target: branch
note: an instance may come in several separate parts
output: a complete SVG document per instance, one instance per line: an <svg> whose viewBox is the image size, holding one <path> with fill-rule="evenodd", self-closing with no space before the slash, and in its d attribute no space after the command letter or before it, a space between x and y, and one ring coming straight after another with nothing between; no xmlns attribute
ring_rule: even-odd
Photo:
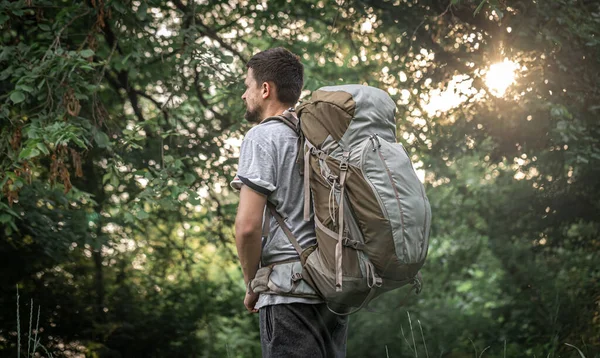
<svg viewBox="0 0 600 358"><path fill-rule="evenodd" d="M208 37L216 41L224 48L231 52L239 58L245 63L248 61L245 58L240 52L236 50L229 44L228 44L221 39L217 33L212 30L202 23L201 19L196 19L195 17L191 19L197 21L199 26L205 30L200 30L200 34ZM184 13L186 17L190 16L191 11L189 11L188 7L181 2L181 0L173 0L173 2L180 11ZM193 13L192 16L196 16Z"/></svg>
<svg viewBox="0 0 600 358"><path fill-rule="evenodd" d="M144 92L139 90L134 90L135 94L139 95L151 101L163 114L163 115L166 122L167 124L169 119L169 114L166 108L165 107L168 102L162 103L152 97Z"/></svg>
<svg viewBox="0 0 600 358"><path fill-rule="evenodd" d="M154 225L156 230L166 239L167 244L173 248L178 251L184 264L184 268L190 279L193 281L193 278L190 265L189 266L190 260L193 264L195 262L189 259L185 252L185 241L187 238L186 232L187 231L183 230L184 234L184 245L182 246L178 245L175 241L172 240L169 232L161 228L157 220L148 220ZM180 223L184 223L180 213Z"/></svg>
<svg viewBox="0 0 600 358"><path fill-rule="evenodd" d="M200 80L200 75L198 71L194 70L195 74L194 83L194 87L196 91L196 94L198 98L202 105L214 115L217 119L227 122L228 118L217 112L213 109L211 104L207 101L202 92L202 89L199 82Z"/></svg>
<svg viewBox="0 0 600 358"><path fill-rule="evenodd" d="M222 204L217 197L213 192L209 186L208 193L211 199L217 203L216 213L218 218L220 218L219 223L217 229L217 235L219 239L223 245L223 247L227 247L229 242L225 236L224 231L224 222L226 221L226 217L224 215L222 208ZM228 225L232 225L231 221Z"/></svg>
<svg viewBox="0 0 600 358"><path fill-rule="evenodd" d="M90 9L87 9L86 11L80 14L75 16L66 24L60 29L51 45L44 55L41 61L43 63L48 55L52 49L58 45L60 41L60 37L66 28L69 26L77 19L88 14L90 11Z"/></svg>

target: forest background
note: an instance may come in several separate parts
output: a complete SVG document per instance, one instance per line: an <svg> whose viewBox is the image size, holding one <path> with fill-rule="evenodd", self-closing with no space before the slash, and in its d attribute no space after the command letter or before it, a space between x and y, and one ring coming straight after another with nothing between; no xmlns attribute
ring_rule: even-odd
<svg viewBox="0 0 600 358"><path fill-rule="evenodd" d="M393 311L406 290L390 293L373 302L374 312L363 311L350 318L348 357L600 357L600 120L600 2L591 0L231 0L227 1L155 0L0 0L0 355L80 357L259 357L260 353L257 317L246 312L242 304L244 287L235 255L233 224L238 197L227 186L235 172L240 140L250 125L243 120L243 79L246 61L257 51L281 45L300 55L305 67L305 98L322 85L360 83L383 88L397 103L398 139L409 149L430 198L433 215L430 251L424 270L424 291Z"/></svg>

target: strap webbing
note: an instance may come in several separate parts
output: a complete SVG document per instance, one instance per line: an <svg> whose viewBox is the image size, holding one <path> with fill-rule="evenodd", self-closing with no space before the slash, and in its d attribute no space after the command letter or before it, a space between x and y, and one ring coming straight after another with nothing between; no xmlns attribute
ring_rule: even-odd
<svg viewBox="0 0 600 358"><path fill-rule="evenodd" d="M422 286L422 277L420 271L413 280L413 284L409 291L406 292L404 296L396 306L391 310L386 310L381 312L368 308L370 307L364 308L368 311L374 313L379 313L388 314L393 312L406 304L412 292L415 291L416 294L419 294ZM345 316L350 315L357 312L363 308L369 303L376 291L377 286L373 286L367 296L363 302L359 307L343 313L337 312L330 308L328 304L327 308L333 313L341 316Z"/></svg>
<svg viewBox="0 0 600 358"><path fill-rule="evenodd" d="M339 206L339 213L338 242L336 245L335 253L336 271L336 292L341 292L342 290L343 275L342 268L342 250L343 244L344 222L345 185L347 170L341 170L340 177L340 184L341 188Z"/></svg>
<svg viewBox="0 0 600 358"><path fill-rule="evenodd" d="M328 236L335 240L337 240L338 234L333 231L325 226L318 218L317 215L314 215L314 218L316 226Z"/></svg>
<svg viewBox="0 0 600 358"><path fill-rule="evenodd" d="M327 305L327 309L328 307L329 311L337 315L342 316L347 316L357 312L363 308L371 299L376 292L376 286L372 287L368 294L360 306L347 312L342 313L335 311L331 308L330 308L328 303Z"/></svg>
<svg viewBox="0 0 600 358"><path fill-rule="evenodd" d="M260 124L268 122L272 120L279 120L285 124L293 130L298 134L301 134L300 128L300 124L299 120L291 110L289 109L285 111L280 115L265 118Z"/></svg>
<svg viewBox="0 0 600 358"><path fill-rule="evenodd" d="M302 253L303 251L301 247L291 231L288 227L279 213L277 213L276 209L273 204L269 203L267 205L271 213L276 219L279 225L284 232L286 236L293 246L302 260ZM305 261L302 261L303 266L304 265Z"/></svg>
<svg viewBox="0 0 600 358"><path fill-rule="evenodd" d="M311 168L310 167L310 149L309 152L304 154L304 163L303 167L304 175L303 181L304 197L304 221L310 221L310 202L311 198L310 179ZM307 140L305 144L309 149L311 145Z"/></svg>
<svg viewBox="0 0 600 358"><path fill-rule="evenodd" d="M270 233L270 210L265 210L264 217L263 228L262 232L262 236L263 238L267 238Z"/></svg>
<svg viewBox="0 0 600 358"><path fill-rule="evenodd" d="M294 131L298 135L297 146L298 150L296 159L296 163L299 169L299 174L302 175L303 173L304 159L303 144L305 139L301 129L300 119L293 113L295 112L294 108L290 108L286 110L280 115L265 118L260 124L262 124L274 120L278 120L282 122Z"/></svg>
<svg viewBox="0 0 600 358"><path fill-rule="evenodd" d="M388 314L395 311L399 308L405 305L408 301L410 297L412 292L415 291L415 294L419 294L422 288L422 280L423 282L422 276L419 271L413 280L411 288L405 293L403 297L395 307L390 310L378 311L367 307L366 310L373 313L384 314Z"/></svg>

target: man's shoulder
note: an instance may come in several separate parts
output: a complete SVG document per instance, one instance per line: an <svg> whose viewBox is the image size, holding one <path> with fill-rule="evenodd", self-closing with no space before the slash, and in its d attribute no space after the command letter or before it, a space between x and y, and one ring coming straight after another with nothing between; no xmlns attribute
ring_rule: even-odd
<svg viewBox="0 0 600 358"><path fill-rule="evenodd" d="M245 138L250 140L257 141L260 143L272 143L274 142L283 135L295 135L295 132L285 124L278 120L271 120L267 122L264 122L253 127L246 133Z"/></svg>

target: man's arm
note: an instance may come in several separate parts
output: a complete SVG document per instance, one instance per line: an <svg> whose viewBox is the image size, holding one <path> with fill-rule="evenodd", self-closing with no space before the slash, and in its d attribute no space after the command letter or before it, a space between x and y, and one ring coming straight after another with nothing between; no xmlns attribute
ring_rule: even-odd
<svg viewBox="0 0 600 358"><path fill-rule="evenodd" d="M238 255L242 269L246 286L247 286L249 281L253 279L258 269L261 253L261 241L263 217L264 208L267 202L267 197L251 189L244 184L241 189L238 209L235 224L235 230L236 244Z"/></svg>

